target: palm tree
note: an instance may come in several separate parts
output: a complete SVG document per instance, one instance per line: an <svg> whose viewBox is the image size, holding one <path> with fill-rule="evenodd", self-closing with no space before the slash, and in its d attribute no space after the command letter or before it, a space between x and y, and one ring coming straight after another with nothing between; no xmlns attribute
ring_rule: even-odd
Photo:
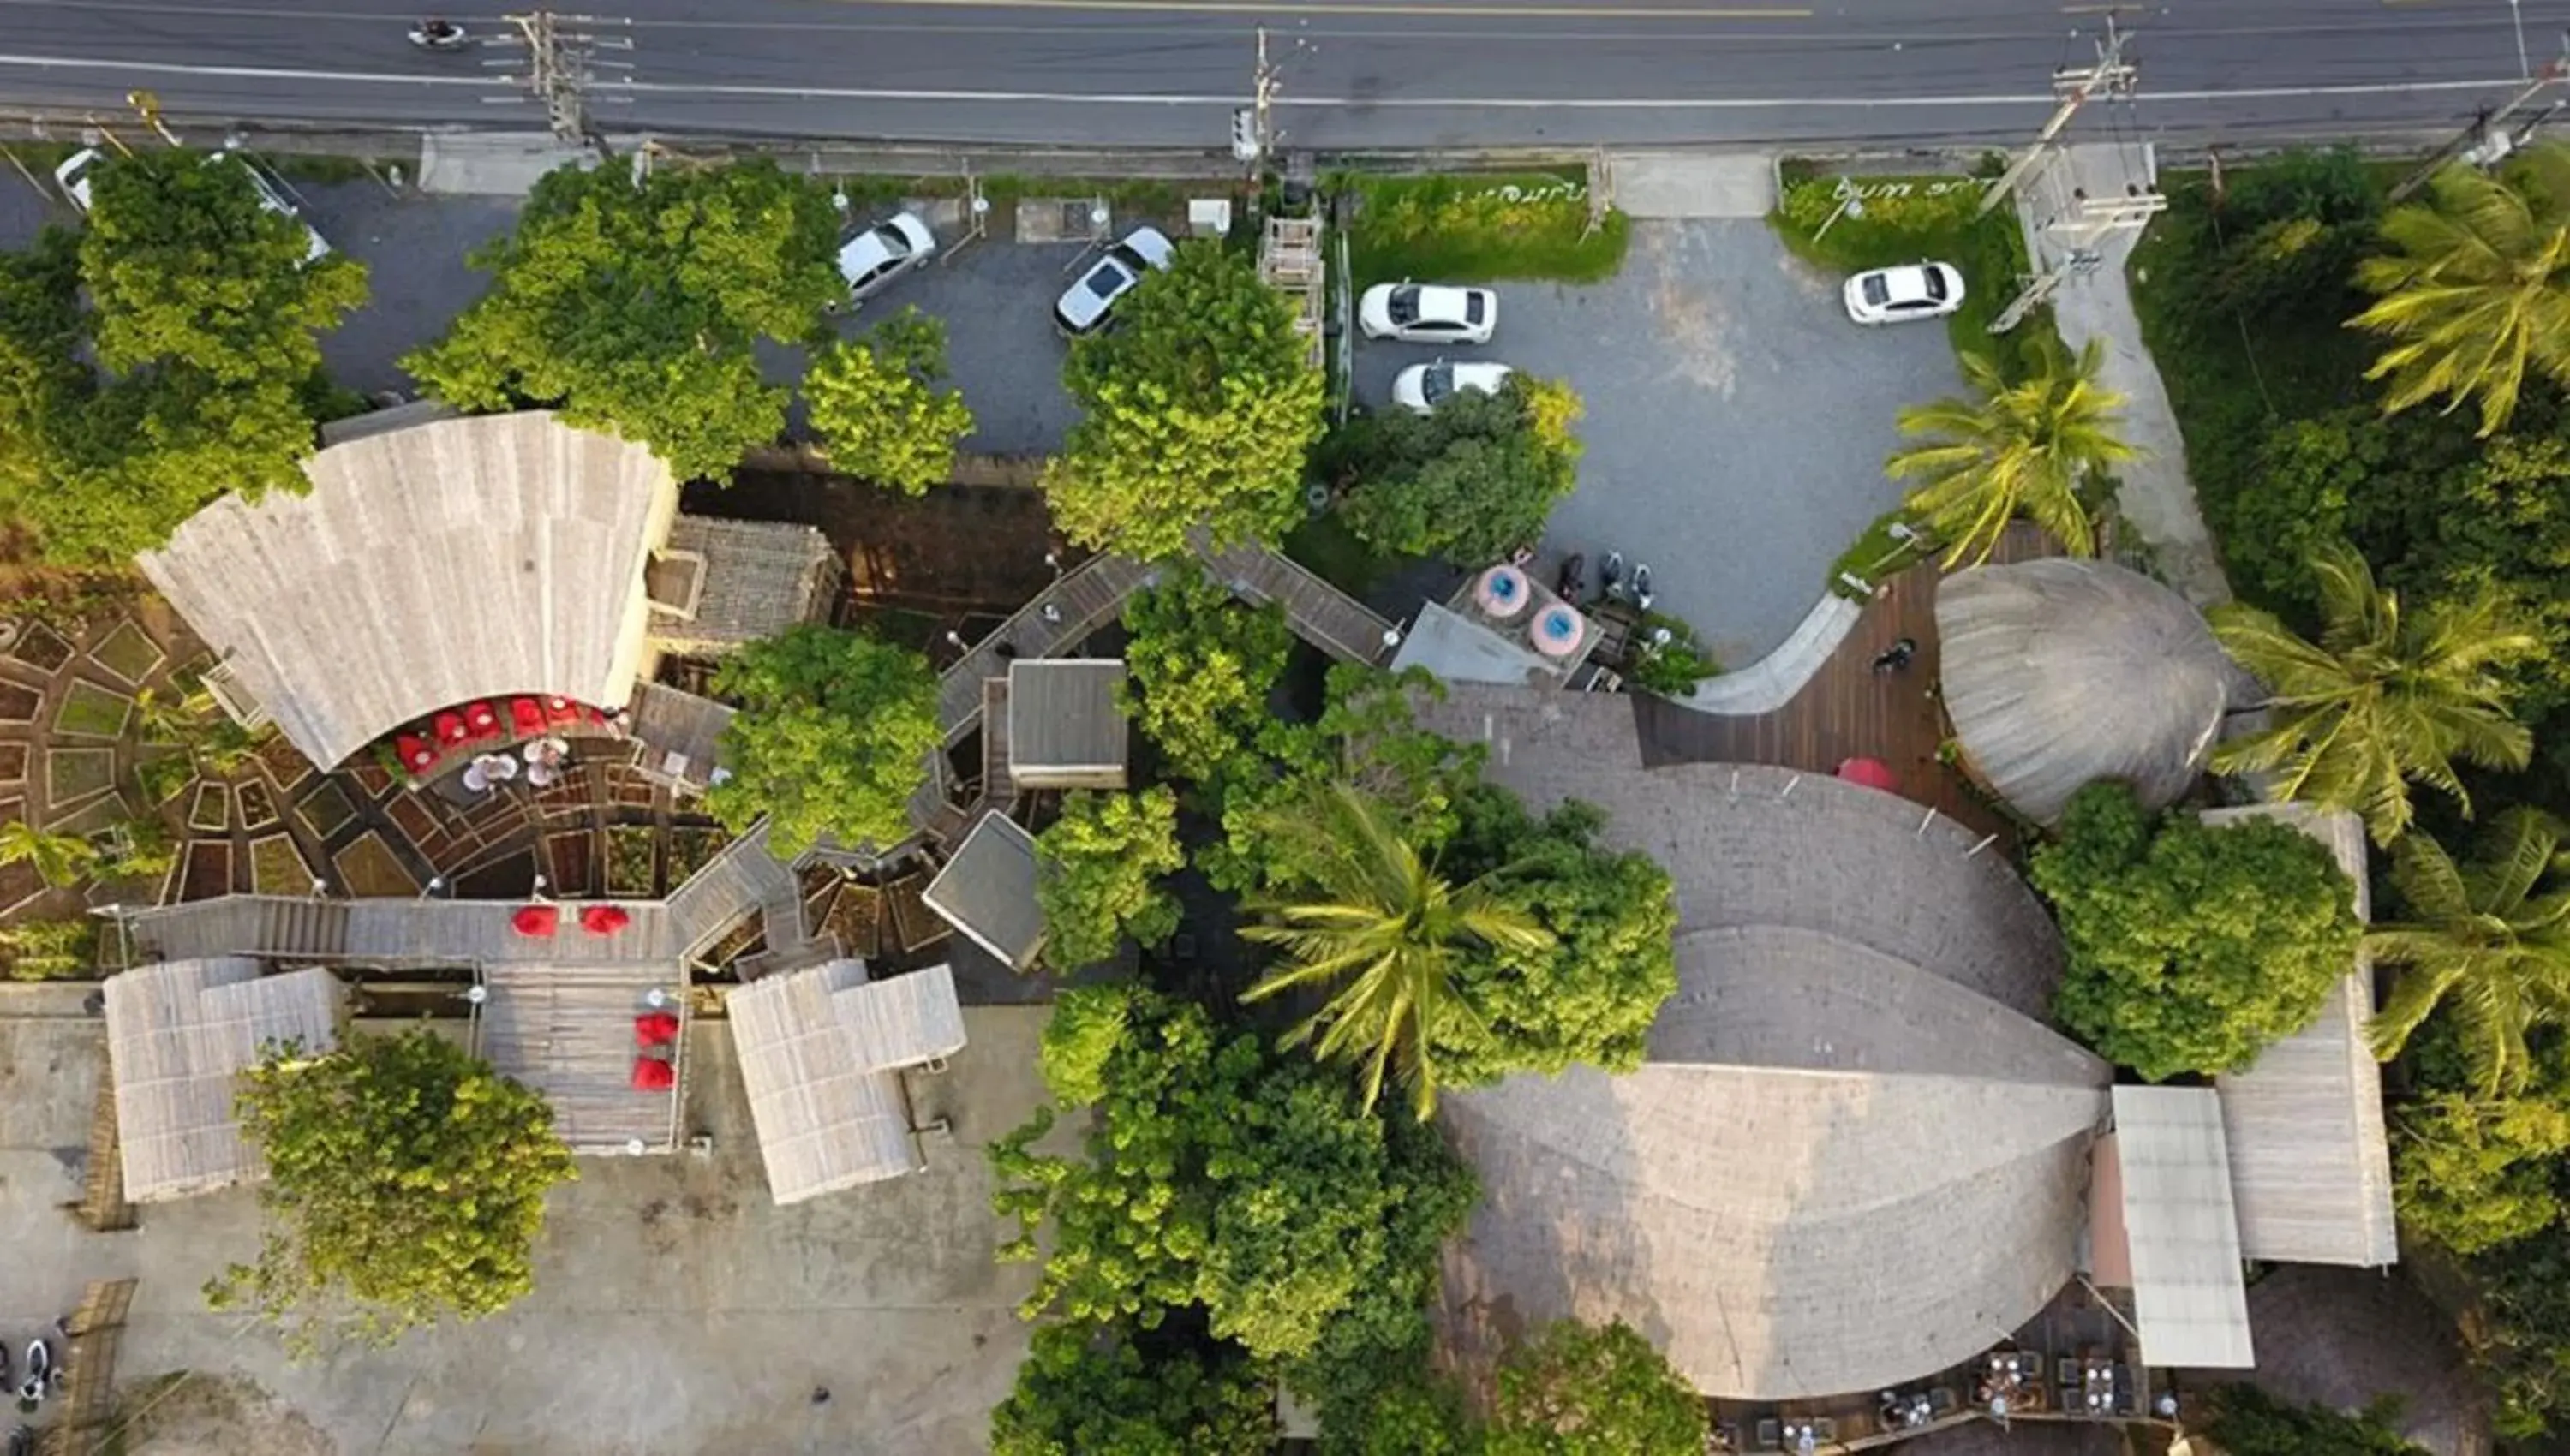
<svg viewBox="0 0 2570 1456"><path fill-rule="evenodd" d="M21 820L0 825L0 865L24 863L30 865L46 885L59 889L70 887L88 876L99 859L97 848L79 836L47 832Z"/></svg>
<svg viewBox="0 0 2570 1456"><path fill-rule="evenodd" d="M1388 1066L1397 1063L1421 1121L1434 1112L1437 1088L1434 1047L1444 1038L1480 1039L1489 1033L1456 985L1456 972L1470 954L1495 949L1540 949L1553 937L1527 914L1497 900L1488 875L1462 886L1449 885L1390 824L1377 801L1342 782L1313 797L1305 823L1330 826L1337 851L1314 864L1318 884L1309 896L1253 902L1264 922L1243 928L1246 939L1283 946L1287 960L1242 996L1252 1002L1304 985L1341 985L1326 1004L1287 1035L1285 1045L1301 1044L1317 1036L1316 1054L1326 1060L1365 1058L1364 1096L1369 1109L1378 1099Z"/></svg>
<svg viewBox="0 0 2570 1456"><path fill-rule="evenodd" d="M2391 994L2367 1030L2375 1052L2386 1060L2400 1051L2419 1024L2440 1004L2451 1009L2470 1063L2488 1095L2522 1085L2527 1069L2526 1033L2532 1027L2570 1017L2570 884L2550 877L2570 865L2561 852L2562 828L2538 812L2518 807L2496 818L2479 857L2462 867L2423 834L2401 842L2392 876L2413 919L2378 927L2366 935L2365 946L2381 962L2403 967Z"/></svg>
<svg viewBox="0 0 2570 1456"><path fill-rule="evenodd" d="M2504 427L2516 407L2529 364L2558 380L2570 380L2570 152L2555 144L2531 149L2498 178L2462 165L2448 166L2432 179L2428 203L2397 207L2382 220L2381 234L2395 251L2360 262L2357 283L2379 297L2350 323L2393 340L2367 373L2367 379L2389 379L2385 410L2397 413L2436 395L2449 395L2448 412L2478 397L2483 437Z"/></svg>
<svg viewBox="0 0 2570 1456"><path fill-rule="evenodd" d="M2454 797L2468 818L2470 801L2453 768L2455 758L2490 768L2521 768L2530 755L2531 734L2506 713L2509 688L2498 668L2542 645L2488 589L2404 617L2396 593L2380 587L2356 549L2340 541L2314 554L2323 623L2319 643L2307 641L2266 611L2232 602L2210 613L2216 635L2233 657L2269 688L2273 727L2217 747L2212 764L2221 772L2282 773L2274 797L2361 813L2375 842L2387 846L2405 832L2413 817L2407 780L2415 778Z"/></svg>
<svg viewBox="0 0 2570 1456"><path fill-rule="evenodd" d="M2125 397L2097 385L2103 344L2092 339L2074 363L2048 338L2040 347L2034 372L2022 382L2009 383L1988 356L1963 354L1960 368L1978 399L1949 398L1901 410L1898 424L1905 435L1931 438L1891 456L1886 471L1895 480L1926 478L1905 498L1905 509L1950 546L1942 563L1948 570L1969 557L1975 565L1990 555L2010 520L2021 515L2051 534L2074 555L2094 554L2094 533L2077 492L2104 467L2140 459L2142 452L2115 434Z"/></svg>

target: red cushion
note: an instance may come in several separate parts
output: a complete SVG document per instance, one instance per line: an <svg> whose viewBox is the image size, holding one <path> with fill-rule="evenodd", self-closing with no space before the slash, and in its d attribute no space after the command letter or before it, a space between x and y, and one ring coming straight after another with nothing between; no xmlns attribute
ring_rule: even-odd
<svg viewBox="0 0 2570 1456"><path fill-rule="evenodd" d="M674 1067L670 1062L647 1056L636 1058L632 1069L631 1086L638 1091L671 1091L676 1083Z"/></svg>
<svg viewBox="0 0 2570 1456"><path fill-rule="evenodd" d="M580 922L583 929L591 934L608 935L615 933L631 923L631 913L615 905L589 905L580 911Z"/></svg>
<svg viewBox="0 0 2570 1456"><path fill-rule="evenodd" d="M581 705L560 696L545 699L544 708L547 721L554 726L566 726L578 723L581 716Z"/></svg>
<svg viewBox="0 0 2570 1456"><path fill-rule="evenodd" d="M551 904L531 904L520 908L513 912L511 919L512 927L518 934L531 937L549 937L555 934L559 923L559 907Z"/></svg>
<svg viewBox="0 0 2570 1456"><path fill-rule="evenodd" d="M405 769L414 774L424 773L436 764L438 753L427 741L413 735L403 734L396 737L396 753Z"/></svg>
<svg viewBox="0 0 2570 1456"><path fill-rule="evenodd" d="M488 702L476 702L465 706L464 715L472 738L478 741L498 736L501 726L498 714Z"/></svg>
<svg viewBox="0 0 2570 1456"><path fill-rule="evenodd" d="M663 1045L674 1042L680 1030L680 1019L673 1013L663 1011L643 1014L635 1019L635 1028L638 1045L648 1047Z"/></svg>
<svg viewBox="0 0 2570 1456"><path fill-rule="evenodd" d="M453 745L467 741L471 735L462 715L451 711L438 713L433 721L437 738L442 744Z"/></svg>
<svg viewBox="0 0 2570 1456"><path fill-rule="evenodd" d="M519 735L532 737L542 735L547 722L542 707L535 698L518 698L510 703L510 714L513 728Z"/></svg>

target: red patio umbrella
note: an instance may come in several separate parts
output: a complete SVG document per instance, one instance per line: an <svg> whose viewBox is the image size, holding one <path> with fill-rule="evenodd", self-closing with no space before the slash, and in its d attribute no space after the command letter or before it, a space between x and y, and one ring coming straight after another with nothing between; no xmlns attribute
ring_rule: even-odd
<svg viewBox="0 0 2570 1456"><path fill-rule="evenodd" d="M662 1011L642 1014L636 1017L635 1026L638 1045L646 1048L664 1045L674 1042L680 1030L679 1018L673 1013Z"/></svg>
<svg viewBox="0 0 2570 1456"><path fill-rule="evenodd" d="M511 918L512 928L520 935L537 938L551 937L555 934L559 923L559 907L546 903L525 905L513 912Z"/></svg>
<svg viewBox="0 0 2570 1456"><path fill-rule="evenodd" d="M1837 776L1843 780L1886 792L1899 792L1899 781L1893 770L1881 760L1869 757L1853 757L1843 761L1836 770Z"/></svg>
<svg viewBox="0 0 2570 1456"><path fill-rule="evenodd" d="M674 1067L671 1062L648 1056L642 1056L635 1059L631 1077L631 1088L640 1091L671 1091L675 1084Z"/></svg>
<svg viewBox="0 0 2570 1456"><path fill-rule="evenodd" d="M612 905L590 905L580 911L580 922L583 930L596 935L611 935L631 923L631 914L620 907Z"/></svg>

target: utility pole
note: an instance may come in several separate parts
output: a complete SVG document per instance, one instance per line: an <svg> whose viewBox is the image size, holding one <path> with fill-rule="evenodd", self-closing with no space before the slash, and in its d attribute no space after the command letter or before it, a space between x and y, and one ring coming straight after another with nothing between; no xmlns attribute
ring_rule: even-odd
<svg viewBox="0 0 2570 1456"><path fill-rule="evenodd" d="M2563 54L2548 61L2515 96L2495 110L2482 112L2465 130L2442 147L2389 193L2388 200L2397 204L2416 192L2440 169L2459 158L2476 166L2490 166L2512 153L2548 112L2537 116L2517 135L2501 130L2505 122L2570 75L2570 32L2564 32Z"/></svg>
<svg viewBox="0 0 2570 1456"><path fill-rule="evenodd" d="M1273 122L1273 103L1278 83L1276 68L1269 61L1266 27L1262 24L1255 29L1255 51L1251 105L1234 111L1232 122L1232 151L1235 159L1255 173L1272 152L1277 139Z"/></svg>
<svg viewBox="0 0 2570 1456"><path fill-rule="evenodd" d="M2052 83L2059 101L2055 112L2032 143L1991 185L1981 199L1975 216L1985 215L2014 190L2048 153L2062 131L2086 102L2102 93L2129 96L2136 82L2136 69L2121 58L2126 37L2117 27L2112 13L2107 14L2107 39L2098 45L2098 60L2090 68L2057 70Z"/></svg>
<svg viewBox="0 0 2570 1456"><path fill-rule="evenodd" d="M607 149L593 129L589 115L591 87L599 68L631 69L625 63L600 61L599 50L632 50L631 38L600 39L590 27L606 24L631 24L583 15L560 15L546 10L505 17L518 33L503 40L524 46L527 53L526 69L515 79L546 107L551 132L563 142L595 146L603 156Z"/></svg>

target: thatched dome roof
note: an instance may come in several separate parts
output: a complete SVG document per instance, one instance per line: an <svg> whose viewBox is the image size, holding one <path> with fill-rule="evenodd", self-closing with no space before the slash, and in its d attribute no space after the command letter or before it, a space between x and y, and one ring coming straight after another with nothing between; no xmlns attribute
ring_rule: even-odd
<svg viewBox="0 0 2570 1456"><path fill-rule="evenodd" d="M2233 668L2199 612L2171 590L2131 570L2104 561L2050 558L1964 570L1940 581L1934 608L1940 644L1942 697L1962 750L1976 774L2014 807L2038 823L2055 823L2076 791L2098 779L2124 779L2151 808L2174 802L2194 783L2212 749L2228 700Z"/></svg>

